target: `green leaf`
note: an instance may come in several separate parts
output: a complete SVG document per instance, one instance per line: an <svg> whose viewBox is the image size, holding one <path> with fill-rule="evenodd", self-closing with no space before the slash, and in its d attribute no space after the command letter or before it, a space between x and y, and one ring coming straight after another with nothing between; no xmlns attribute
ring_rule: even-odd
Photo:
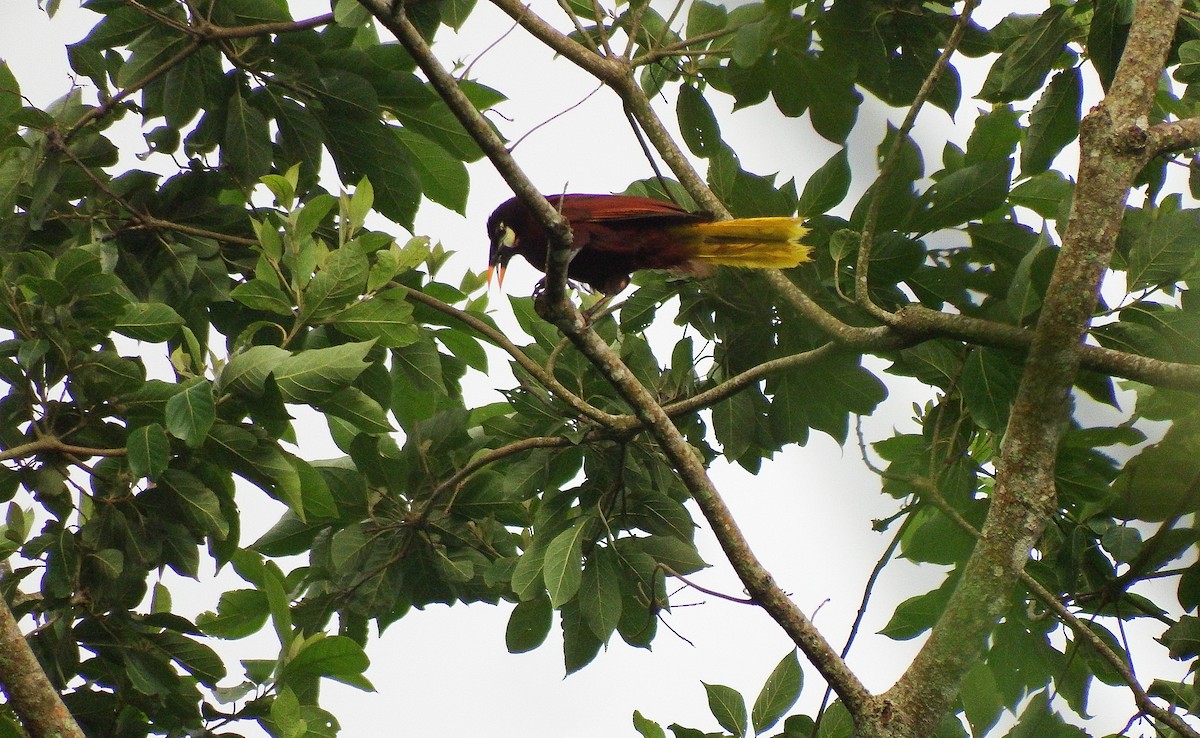
<svg viewBox="0 0 1200 738"><path fill-rule="evenodd" d="M795 650L786 655L773 670L756 699L751 711L751 724L755 735L762 733L775 725L794 704L800 695L803 683L803 675Z"/></svg>
<svg viewBox="0 0 1200 738"><path fill-rule="evenodd" d="M1027 98L1040 88L1045 78L1064 51L1064 47L1075 31L1074 21L1065 6L1053 5L1033 23L1030 28L1004 50L999 58L992 66L979 94L981 99L994 103L1000 103Z"/></svg>
<svg viewBox="0 0 1200 738"><path fill-rule="evenodd" d="M638 733L644 738L666 738L666 734L660 725L644 717L640 712L635 710L633 714L633 724Z"/></svg>
<svg viewBox="0 0 1200 738"><path fill-rule="evenodd" d="M406 151L420 181L422 193L431 200L457 213L465 215L469 185L469 177L466 166L444 149L423 136L407 129L397 129L395 132Z"/></svg>
<svg viewBox="0 0 1200 738"><path fill-rule="evenodd" d="M369 691L375 691L362 675L369 665L369 659L359 644L349 637L338 635L323 636L306 644L293 659L287 663L285 673L288 677L301 676L326 677Z"/></svg>
<svg viewBox="0 0 1200 738"><path fill-rule="evenodd" d="M1009 200L1013 205L1028 208L1044 218L1051 219L1058 219L1065 216L1073 193L1073 184L1059 171L1046 171L1033 176L1012 189Z"/></svg>
<svg viewBox="0 0 1200 738"><path fill-rule="evenodd" d="M846 149L842 148L813 173L804 186L798 202L798 214L802 217L809 217L827 212L843 201L849 190L851 175Z"/></svg>
<svg viewBox="0 0 1200 738"><path fill-rule="evenodd" d="M969 165L991 160L1007 160L1011 158L1021 138L1022 129L1019 123L1019 115L1010 104L997 106L978 118L968 140L964 161Z"/></svg>
<svg viewBox="0 0 1200 738"><path fill-rule="evenodd" d="M710 566L700 556L694 544L679 539L673 536L659 535L652 535L638 538L622 538L617 543L617 547L623 556L632 551L649 556L654 562L669 567L674 573L686 575Z"/></svg>
<svg viewBox="0 0 1200 738"><path fill-rule="evenodd" d="M1114 560L1119 563L1132 563L1142 551L1143 545L1142 536L1136 528L1122 525L1113 525L1102 535L1101 542L1105 550L1112 554Z"/></svg>
<svg viewBox="0 0 1200 738"><path fill-rule="evenodd" d="M506 646L510 653L523 653L535 649L543 643L548 634L552 624L553 608L549 598L543 593L534 598L518 603L510 614L506 630Z"/></svg>
<svg viewBox="0 0 1200 738"><path fill-rule="evenodd" d="M1078 136L1083 89L1082 78L1078 67L1073 67L1056 74L1031 112L1029 126L1021 155L1021 173L1026 176L1045 171L1063 148Z"/></svg>
<svg viewBox="0 0 1200 738"><path fill-rule="evenodd" d="M702 682L707 694L709 709L720 725L735 736L741 738L746 735L748 717L744 700L738 692L730 687Z"/></svg>
<svg viewBox="0 0 1200 738"><path fill-rule="evenodd" d="M351 245L332 251L325 263L318 269L301 294L299 319L306 320L325 317L342 308L355 298L361 295L365 287L370 263L365 254Z"/></svg>
<svg viewBox="0 0 1200 738"><path fill-rule="evenodd" d="M154 343L163 342L173 337L184 320L174 309L163 303L138 303L128 304L114 327L116 331L131 338Z"/></svg>
<svg viewBox="0 0 1200 738"><path fill-rule="evenodd" d="M386 411L378 402L356 387L347 387L314 403L319 410L347 421L362 432L376 435L389 433L395 430L388 420Z"/></svg>
<svg viewBox="0 0 1200 738"><path fill-rule="evenodd" d="M270 132L267 121L263 114L246 102L239 93L228 100L224 135L220 149L221 166L230 172L246 187L250 187L270 171L272 156Z"/></svg>
<svg viewBox="0 0 1200 738"><path fill-rule="evenodd" d="M968 355L961 376L961 389L964 401L973 418L978 425L997 434L1002 434L1007 424L1010 411L1023 370L1023 362L1017 357L1011 356L1002 350L983 347L972 350Z"/></svg>
<svg viewBox="0 0 1200 738"><path fill-rule="evenodd" d="M1048 232L1044 229L1030 250L1021 257L1006 296L1006 304L1013 318L1018 324L1041 308L1043 295L1048 283L1049 275L1056 253L1051 244Z"/></svg>
<svg viewBox="0 0 1200 738"><path fill-rule="evenodd" d="M173 492L175 501L185 518L190 530L199 534L212 536L218 539L224 539L229 531L229 525L222 512L219 497L197 477L187 472L175 469L168 469L163 474L160 481L161 486Z"/></svg>
<svg viewBox="0 0 1200 738"><path fill-rule="evenodd" d="M204 441L216 418L216 412L211 383L201 377L197 377L182 385L181 390L167 400L165 407L165 421L167 431L193 448L199 447Z"/></svg>
<svg viewBox="0 0 1200 738"><path fill-rule="evenodd" d="M326 134L326 143L343 182L356 182L364 176L368 177L374 189L376 208L382 215L411 230L421 193L420 181L407 152L392 128L374 117L368 118L353 115L343 109L331 108L321 112L319 119Z"/></svg>
<svg viewBox="0 0 1200 738"><path fill-rule="evenodd" d="M1195 246L1200 235L1200 211L1193 209L1158 211L1145 228L1133 231L1134 240L1129 247L1127 262L1129 289L1136 290L1175 282L1196 265L1198 258Z"/></svg>
<svg viewBox="0 0 1200 738"><path fill-rule="evenodd" d="M577 593L582 579L582 545L588 525L586 520L578 520L574 525L558 534L547 546L543 566L543 576L552 606L556 608L573 599Z"/></svg>
<svg viewBox="0 0 1200 738"><path fill-rule="evenodd" d="M608 547L598 547L592 551L584 568L579 589L579 606L583 619L595 636L603 642L607 642L620 620L622 610L620 572L614 553Z"/></svg>
<svg viewBox="0 0 1200 738"><path fill-rule="evenodd" d="M952 578L947 580L939 588L930 592L909 598L898 605L887 625L879 633L894 640L908 640L914 638L930 628L942 614L953 590Z"/></svg>
<svg viewBox="0 0 1200 738"><path fill-rule="evenodd" d="M973 736L983 736L995 725L1004 709L1003 699L998 690L989 666L982 662L976 662L966 674L960 693L965 715L970 726Z"/></svg>
<svg viewBox="0 0 1200 738"><path fill-rule="evenodd" d="M915 230L925 233L975 220L1002 206L1008 194L1012 164L1011 160L990 160L958 169L938 181L920 196L919 205L925 209L917 216Z"/></svg>
<svg viewBox="0 0 1200 738"><path fill-rule="evenodd" d="M170 459L170 445L165 431L161 425L153 423L135 429L130 432L126 444L127 456L131 474L136 478L149 478L154 480L166 469Z"/></svg>
<svg viewBox="0 0 1200 738"><path fill-rule="evenodd" d="M357 343L348 343L327 348L301 351L279 362L274 371L275 382L287 402L305 403L318 401L332 393L350 385L368 365L363 359L374 344L371 340Z"/></svg>
<svg viewBox="0 0 1200 738"><path fill-rule="evenodd" d="M221 593L216 613L209 612L201 614L196 621L197 626L208 636L225 639L240 639L258 632L265 624L269 614L267 599L264 593L255 589L240 589Z"/></svg>
<svg viewBox="0 0 1200 738"><path fill-rule="evenodd" d="M222 392L229 390L252 397L260 397L264 392L266 379L282 362L291 356L290 352L276 346L258 344L232 356L219 373L217 386Z"/></svg>
<svg viewBox="0 0 1200 738"><path fill-rule="evenodd" d="M235 300L250 308L269 312L280 315L291 315L293 311L292 300L275 284L264 279L256 278L239 285L230 291L230 296Z"/></svg>
<svg viewBox="0 0 1200 738"><path fill-rule="evenodd" d="M382 292L366 300L361 301L330 317L330 321L341 331L354 338L364 341L376 341L379 345L390 348L397 348L411 345L419 339L420 333L412 315L413 309L411 303L404 299L404 290L396 289Z"/></svg>
<svg viewBox="0 0 1200 738"><path fill-rule="evenodd" d="M682 84L679 89L676 109L678 122L684 142L693 153L702 157L710 156L721 147L722 143L719 125L711 108L699 90L688 84Z"/></svg>

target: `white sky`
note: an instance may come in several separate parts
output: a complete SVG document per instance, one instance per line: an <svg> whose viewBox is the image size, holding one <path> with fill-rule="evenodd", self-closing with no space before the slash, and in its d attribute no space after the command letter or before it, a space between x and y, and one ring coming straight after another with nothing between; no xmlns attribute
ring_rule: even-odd
<svg viewBox="0 0 1200 738"><path fill-rule="evenodd" d="M468 735L605 737L634 734L630 718L634 709L661 723L716 730L700 681L732 685L751 703L769 672L792 645L760 610L685 591L677 595L666 623L695 645L690 645L660 626L653 653L627 647L617 637L592 665L564 680L557 625L546 644L535 652L514 656L504 650L504 631L509 606L435 607L408 615L367 646L373 663L368 673L379 692L370 695L326 681L325 700L348 736L374 735L383 727L397 735L449 736ZM891 536L871 533L870 520L891 516L900 504L878 493L878 479L863 469L853 445L844 450L825 436L814 432L807 447L786 449L755 478L738 468L717 467L713 475L757 554L784 588L839 649L856 612L865 580ZM514 154L543 191L620 191L632 180L651 176L614 97L604 90L527 138ZM511 97L497 109L512 121L492 118L512 140L585 96L596 85L566 62L555 61L517 29L474 64L473 75ZM4 5L0 35L0 57L9 62L26 95L41 106L65 92L71 80L62 45L79 39L98 17L64 0L59 16L50 23L32 0L1 0ZM713 97L725 136L749 170L765 174L778 170L802 182L837 149L811 133L805 119L782 119L770 103L729 115L731 101ZM897 561L885 571L850 662L873 691L887 688L904 667L917 646L871 635L885 624L895 603L941 583L941 570ZM427 202L421 206L416 229L458 252L447 271L480 270L486 259L485 216L510 194L486 162L471 167L472 190L466 219ZM512 24L484 0L459 39L442 30L434 50L445 63L470 60ZM888 377L890 399L865 425L869 441L888 437L895 427L910 428L911 403L926 398L917 384ZM873 154L884 125L879 106L864 105L850 151L856 186L841 211L852 204L874 170ZM948 136L962 143L970 131L961 114L957 126L938 110L923 112L918 137L934 158ZM707 531L699 531L701 552L714 567L694 577L703 586L737 595L741 587ZM221 587L240 586L227 572L215 586L180 585L189 595L176 595L176 604L189 615L213 607ZM250 493L242 496L246 544L278 517L279 507ZM270 639L216 644L238 677L236 659L273 657ZM527 294L540 274L519 262L507 273L506 292ZM470 391L486 400L492 386L509 386L502 357L493 355L494 377L476 377ZM808 668L799 710L811 715L822 697L824 683ZM328 4L292 2L295 18L325 13ZM1130 711L1121 706L1098 733L1119 731ZM330 454L319 438L304 442L309 458ZM552 2L533 6L556 21L561 16ZM660 100L657 108L666 122L674 121L673 106ZM507 304L495 296L497 318L507 315ZM1094 690L1093 710L1109 701ZM656 330L673 343L674 326ZM398 227L382 222L375 226L403 235ZM967 82L965 98L979 87ZM927 172L939 163L926 160Z"/></svg>

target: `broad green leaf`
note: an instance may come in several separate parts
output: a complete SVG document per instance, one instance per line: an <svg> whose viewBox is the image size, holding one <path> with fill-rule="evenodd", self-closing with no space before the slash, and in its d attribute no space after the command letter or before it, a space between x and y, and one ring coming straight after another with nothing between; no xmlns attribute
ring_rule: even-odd
<svg viewBox="0 0 1200 738"><path fill-rule="evenodd" d="M226 111L226 121L221 154L221 164L246 186L250 186L269 172L272 158L271 141L267 120L260 111L248 104L239 93L229 100Z"/></svg>
<svg viewBox="0 0 1200 738"><path fill-rule="evenodd" d="M586 520L581 520L557 535L547 546L543 566L543 576L552 605L557 608L574 598L578 591L582 577L582 545L588 526Z"/></svg>
<svg viewBox="0 0 1200 738"><path fill-rule="evenodd" d="M350 245L333 251L305 287L300 296L300 318L304 321L323 318L344 307L364 292L370 263L365 254Z"/></svg>
<svg viewBox="0 0 1200 738"><path fill-rule="evenodd" d="M612 551L606 547L597 547L592 551L583 570L579 591L579 607L583 618L595 636L606 643L621 619L621 587L619 566Z"/></svg>
<svg viewBox="0 0 1200 738"><path fill-rule="evenodd" d="M991 160L1007 160L1012 157L1021 138L1022 131L1019 122L1019 114L1008 104L994 107L977 119L969 137L964 159L965 164L970 165Z"/></svg>
<svg viewBox="0 0 1200 738"><path fill-rule="evenodd" d="M1046 170L1061 150L1078 136L1083 88L1081 75L1078 67L1072 67L1055 75L1030 114L1030 122L1021 155L1021 173L1026 176Z"/></svg>
<svg viewBox="0 0 1200 738"><path fill-rule="evenodd" d="M709 566L700 556L694 544L683 541L673 536L653 535L637 538L626 538L618 540L617 547L622 556L634 552L649 556L655 563L669 567L672 572L685 575Z"/></svg>
<svg viewBox="0 0 1200 738"><path fill-rule="evenodd" d="M708 157L721 146L721 138L720 129L714 114L704 97L696 88L688 84L682 84L679 89L676 111L681 134L686 145L697 156Z"/></svg>
<svg viewBox="0 0 1200 738"><path fill-rule="evenodd" d="M1126 40L1131 19L1133 3L1128 0L1096 0L1093 4L1093 11L1086 44L1088 60L1093 64L1100 78L1102 86L1106 91L1111 83ZM1196 45L1188 55L1194 54L1193 61L1200 62L1200 45ZM1190 42L1186 42L1178 49L1181 60L1185 58L1184 49Z"/></svg>
<svg viewBox="0 0 1200 738"><path fill-rule="evenodd" d="M1195 244L1200 236L1200 211L1192 209L1157 212L1144 229L1137 230L1127 256L1129 289L1133 290L1172 283L1194 268L1198 261Z"/></svg>
<svg viewBox="0 0 1200 738"><path fill-rule="evenodd" d="M146 478L155 479L166 469L170 459L170 444L163 427L155 422L135 429L130 432L126 442L127 456L131 474L136 478Z"/></svg>
<svg viewBox="0 0 1200 738"><path fill-rule="evenodd" d="M283 361L291 356L290 352L276 346L258 344L232 356L220 372L217 385L221 392L228 390L252 397L262 396L267 378Z"/></svg>
<svg viewBox="0 0 1200 738"><path fill-rule="evenodd" d="M1143 541L1140 532L1135 528L1123 525L1113 525L1102 535L1101 542L1105 550L1109 552L1118 563L1132 563L1141 552L1143 547Z"/></svg>
<svg viewBox="0 0 1200 738"><path fill-rule="evenodd" d="M216 417L216 412L211 383L200 376L184 384L180 390L165 403L165 423L167 431L193 448L200 446L204 441Z"/></svg>
<svg viewBox="0 0 1200 738"><path fill-rule="evenodd" d="M160 343L173 337L184 322L183 318L171 307L162 303L144 303L136 302L128 305L114 327L117 332L132 338L153 343Z"/></svg>
<svg viewBox="0 0 1200 738"><path fill-rule="evenodd" d="M291 315L293 311L292 301L278 285L263 279L255 278L241 284L231 290L230 295L233 299L253 309L261 310L279 315Z"/></svg>
<svg viewBox="0 0 1200 738"><path fill-rule="evenodd" d="M1200 413L1193 413L1176 421L1160 442L1146 447L1126 464L1112 484L1116 497L1109 509L1109 513L1120 519L1150 521L1161 521L1200 509L1200 471L1195 462L1200 454Z"/></svg>
<svg viewBox="0 0 1200 738"><path fill-rule="evenodd" d="M413 309L411 303L404 299L404 290L395 289L382 292L368 299L356 303L328 318L341 332L363 341L376 341L379 345L389 348L399 348L416 342L420 336L419 329L412 316Z"/></svg>
<svg viewBox="0 0 1200 738"><path fill-rule="evenodd" d="M982 347L971 351L968 355L962 372L961 389L964 401L974 420L979 426L998 434L1002 434L1007 424L1011 406L1015 398L1022 371L1023 363L1019 357L1010 355L1001 350Z"/></svg>
<svg viewBox="0 0 1200 738"><path fill-rule="evenodd" d="M358 343L349 343L326 348L301 351L279 362L274 371L275 382L286 401L304 403L318 401L332 393L350 385L367 366L364 358L373 345L372 340Z"/></svg>
<svg viewBox="0 0 1200 738"><path fill-rule="evenodd" d="M779 663L768 678L756 699L751 710L751 725L756 735L764 732L776 724L795 703L799 696L803 685L803 675L795 650L788 653Z"/></svg>
<svg viewBox="0 0 1200 738"><path fill-rule="evenodd" d="M1070 39L1075 30L1075 22L1064 6L1051 5L1022 36L1006 48L991 68L978 96L988 102L999 103L1027 98L1040 88L1045 78L1064 51L1064 46Z"/></svg>
<svg viewBox="0 0 1200 738"><path fill-rule="evenodd" d="M1028 208L1044 218L1053 219L1065 218L1073 194L1074 184L1058 171L1045 171L1030 178L1013 188L1010 194L1010 202L1014 205Z"/></svg>
<svg viewBox="0 0 1200 738"><path fill-rule="evenodd" d="M982 662L976 662L965 676L960 694L966 718L971 727L973 736L983 736L995 725L1004 709L1004 703L998 691L989 666Z"/></svg>
<svg viewBox="0 0 1200 738"><path fill-rule="evenodd" d="M709 708L711 712L721 726L738 738L746 735L748 717L744 699L739 692L729 687L715 684L702 683L707 694Z"/></svg>
<svg viewBox="0 0 1200 738"><path fill-rule="evenodd" d="M561 609L561 616L564 644L564 665L567 674L574 673L595 659L603 644L584 623L576 602L570 602Z"/></svg>
<svg viewBox="0 0 1200 738"><path fill-rule="evenodd" d="M342 108L324 110L318 117L326 134L326 142L343 182L356 182L364 176L368 177L374 190L376 209L384 216L407 228L412 228L421 190L420 181L407 152L392 128L376 118L359 117Z"/></svg>
<svg viewBox="0 0 1200 738"><path fill-rule="evenodd" d="M535 649L543 643L549 632L553 619L553 607L548 597L543 593L532 599L520 602L514 608L510 614L505 635L507 649L511 653L523 653Z"/></svg>
<svg viewBox="0 0 1200 738"><path fill-rule="evenodd" d="M204 612L196 619L196 623L205 634L217 638L228 638L234 640L255 634L262 629L268 617L268 608L265 595L257 589L235 589L222 593L217 603L217 612Z"/></svg>
<svg viewBox="0 0 1200 738"><path fill-rule="evenodd" d="M1043 230L1031 249L1022 256L1016 267L1016 272L1009 286L1005 301L1012 318L1019 324L1040 309L1043 297L1056 254L1047 231Z"/></svg>
<svg viewBox="0 0 1200 738"><path fill-rule="evenodd" d="M525 601L541 595L545 588L543 571L546 554L546 546L542 545L535 538L535 543L523 552L512 572L511 583L513 591L521 601Z"/></svg>
<svg viewBox="0 0 1200 738"><path fill-rule="evenodd" d="M445 149L419 134L405 128L394 130L401 144L409 154L409 159L420 181L422 193L432 201L465 216L469 184L468 172L462 161L448 153Z"/></svg>
<svg viewBox="0 0 1200 738"><path fill-rule="evenodd" d="M314 403L323 412L348 421L360 431L370 434L385 434L395 430L388 420L386 412L378 402L356 387L348 387Z"/></svg>
<svg viewBox="0 0 1200 738"><path fill-rule="evenodd" d="M161 476L160 485L174 493L174 499L193 532L204 535L211 535L219 539L223 538L229 533L229 526L222 512L218 496L198 478L190 473L174 469L168 469Z"/></svg>
<svg viewBox="0 0 1200 738"><path fill-rule="evenodd" d="M879 633L895 640L908 640L917 636L932 627L943 612L953 590L953 577L942 584L939 588L927 593L909 598L898 605L887 625Z"/></svg>
<svg viewBox="0 0 1200 738"><path fill-rule="evenodd" d="M1009 190L1012 160L991 160L968 166L950 173L930 187L919 199L925 211L918 215L916 223L918 231L930 232L980 218L1003 205Z"/></svg>
<svg viewBox="0 0 1200 738"><path fill-rule="evenodd" d="M308 643L286 664L286 673L289 677L298 675L330 678L369 691L374 691L363 675L369 664L369 659L359 644L349 637L338 635L328 635Z"/></svg>
<svg viewBox="0 0 1200 738"><path fill-rule="evenodd" d="M851 176L846 150L844 147L818 168L805 184L798 201L798 214L802 217L809 217L827 212L843 201L849 189Z"/></svg>
<svg viewBox="0 0 1200 738"><path fill-rule="evenodd" d="M633 724L638 733L644 738L666 738L666 734L660 725L644 717L640 712L635 710L633 714Z"/></svg>

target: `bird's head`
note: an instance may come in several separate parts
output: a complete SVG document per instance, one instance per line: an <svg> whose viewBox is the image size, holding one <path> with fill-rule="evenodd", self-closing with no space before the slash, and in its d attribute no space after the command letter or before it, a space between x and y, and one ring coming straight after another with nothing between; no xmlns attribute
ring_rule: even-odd
<svg viewBox="0 0 1200 738"><path fill-rule="evenodd" d="M505 207L501 207L496 210L489 219L487 227L490 240L487 280L489 285L494 271L496 274L498 285L502 285L507 266L512 257L518 253L518 238L516 233L506 221Z"/></svg>

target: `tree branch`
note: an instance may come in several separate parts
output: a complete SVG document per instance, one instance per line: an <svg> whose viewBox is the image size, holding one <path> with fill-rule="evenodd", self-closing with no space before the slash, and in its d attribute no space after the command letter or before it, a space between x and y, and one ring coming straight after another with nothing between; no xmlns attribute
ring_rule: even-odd
<svg viewBox="0 0 1200 738"><path fill-rule="evenodd" d="M62 453L84 458L100 456L104 457L123 456L127 454L127 448L95 448L66 443L54 436L46 436L36 440L7 449L0 452L0 461L7 461L26 458L46 453Z"/></svg>
<svg viewBox="0 0 1200 738"><path fill-rule="evenodd" d="M880 211L882 207L884 189L899 161L898 153L915 124L917 116L945 69L969 25L970 17L979 0L966 0L958 20L939 57L925 78L889 148L878 176L875 181L875 189L865 217L855 269L855 302L869 314L884 323L890 322L891 314L874 303L870 296L868 280L870 258Z"/></svg>
<svg viewBox="0 0 1200 738"><path fill-rule="evenodd" d="M1058 444L1070 414L1070 390L1080 365L1080 348L1097 300L1098 286L1110 260L1130 187L1141 165L1141 154L1124 152L1112 146L1115 134L1131 127L1147 115L1172 37L1179 8L1179 0L1151 0L1138 4L1127 44L1108 96L1081 122L1081 162L1069 222L1033 338L997 463L997 475L988 514L979 539L945 611L908 670L883 697L890 702L888 716L881 715L871 734L923 736L931 734L956 698L962 678L977 659L986 638L1008 606L1008 597L1056 505L1054 473Z"/></svg>
<svg viewBox="0 0 1200 738"><path fill-rule="evenodd" d="M1182 735L1192 738L1200 738L1200 734L1183 720L1181 716L1153 702L1134 674L1129 664L1089 627L1067 608L1062 601L1027 572L1021 571L1020 580L1038 600L1055 613L1059 620L1069 627L1079 640L1085 641L1117 672L1133 694L1135 703L1140 710L1167 725ZM981 534L960 513L949 504L930 480L906 477L905 481L917 488L944 514L959 528L977 540Z"/></svg>
<svg viewBox="0 0 1200 738"><path fill-rule="evenodd" d="M0 598L0 685L8 696L10 704L32 738L84 738L84 733L64 704L26 640L7 602Z"/></svg>
<svg viewBox="0 0 1200 738"><path fill-rule="evenodd" d="M359 0L404 45L467 131L476 140L519 197L528 198L534 216L550 229L553 245L547 269L546 290L541 297L545 312L614 386L654 436L697 503L751 597L791 636L852 711L862 709L873 697L804 614L777 585L751 551L730 512L713 485L697 455L664 411L606 343L585 323L564 290L570 238L563 238L561 219L525 177L497 137L433 55L415 28L402 14L394 15L383 0ZM523 8L515 18L525 26L545 23Z"/></svg>

